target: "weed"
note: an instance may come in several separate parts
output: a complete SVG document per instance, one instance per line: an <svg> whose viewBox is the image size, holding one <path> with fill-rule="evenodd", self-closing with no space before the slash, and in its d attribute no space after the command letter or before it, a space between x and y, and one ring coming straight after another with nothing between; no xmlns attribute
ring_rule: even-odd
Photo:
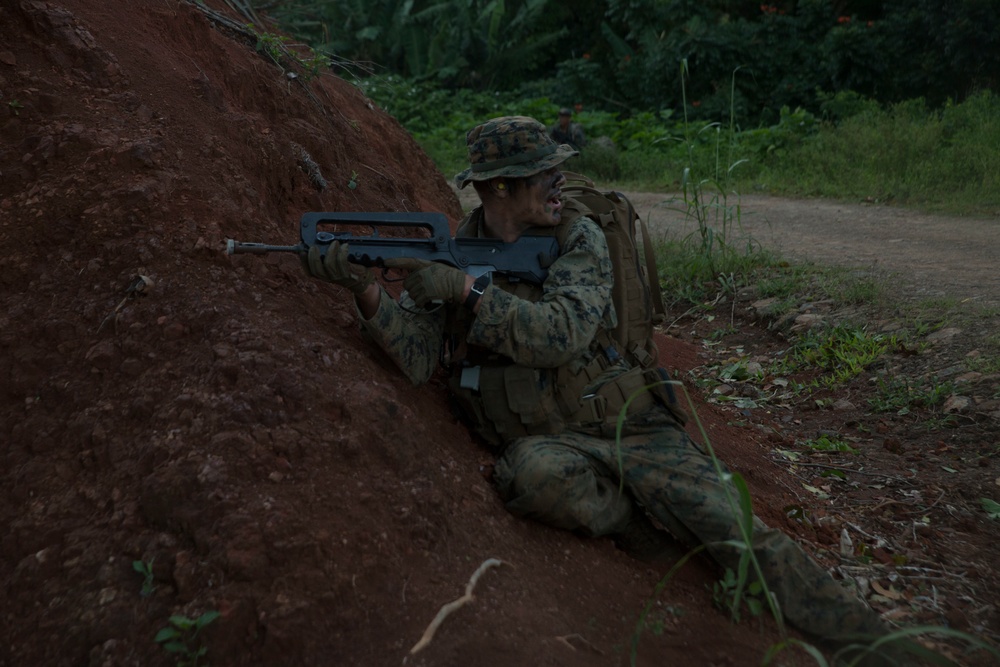
<svg viewBox="0 0 1000 667"><path fill-rule="evenodd" d="M987 513L989 519L996 520L1000 519L1000 504L988 498L981 498L980 501L984 511Z"/></svg>
<svg viewBox="0 0 1000 667"><path fill-rule="evenodd" d="M931 378L929 386L917 386L909 378L903 377L889 376L878 380L877 384L878 392L873 398L868 399L869 404L876 413L894 412L899 415L909 414L913 408L930 408L941 403L954 393L955 387L951 381L940 382L935 378Z"/></svg>
<svg viewBox="0 0 1000 667"><path fill-rule="evenodd" d="M956 428L959 422L955 415L947 414L929 418L924 420L921 425L929 432L938 431L945 429Z"/></svg>
<svg viewBox="0 0 1000 667"><path fill-rule="evenodd" d="M977 355L966 358L966 365L969 370L976 371L986 374L991 374L1000 372L1000 333L993 333L982 338L980 342L980 347Z"/></svg>
<svg viewBox="0 0 1000 667"><path fill-rule="evenodd" d="M660 250L658 256L665 259L660 271L666 292L688 293L688 300L695 303L706 296L706 283L712 283L712 289L720 294L733 296L759 268L775 265L776 259L742 229L740 197L737 193L731 201L730 186L735 169L745 161L730 162L724 170L720 161L725 135L728 151L732 152L733 126L724 135L718 123L711 123L694 132L689 128L685 111L684 134L689 166L683 168L681 182L681 194L664 201L665 207L684 215L684 220L694 223L695 229L677 242L674 252ZM693 177L692 165L699 138L702 134L714 136L714 177L700 180ZM680 71L683 94L686 98L685 80L687 73L687 60L681 62Z"/></svg>
<svg viewBox="0 0 1000 667"><path fill-rule="evenodd" d="M161 644L166 652L177 655L177 667L198 667L199 661L207 652L207 647L201 644L199 636L202 630L221 615L218 611L212 610L204 613L195 620L181 615L174 615L169 618L169 625L161 629L155 636L155 642Z"/></svg>
<svg viewBox="0 0 1000 667"><path fill-rule="evenodd" d="M854 454L858 451L842 440L823 434L819 438L802 442L802 446L815 451L826 452L845 452Z"/></svg>
<svg viewBox="0 0 1000 667"><path fill-rule="evenodd" d="M731 327L717 329L710 334L709 340L714 341L718 341L722 340L725 336L730 335L737 333L739 329L731 326Z"/></svg>
<svg viewBox="0 0 1000 667"><path fill-rule="evenodd" d="M306 82L330 69L334 63L333 59L328 55L315 51L312 47L308 48L308 56L302 56L288 47L288 38L284 36L267 32L258 31L252 22L244 26L256 40L255 49L267 57L285 73L287 64L296 66L301 69ZM289 78L294 78L294 74L288 73Z"/></svg>
<svg viewBox="0 0 1000 667"><path fill-rule="evenodd" d="M795 305L795 297L803 291L811 276L816 270L805 265L786 265L782 266L775 266L766 271L759 271L756 277L756 286L758 297L767 298L771 297L779 299L779 303L773 308L775 312L785 312Z"/></svg>
<svg viewBox="0 0 1000 667"><path fill-rule="evenodd" d="M889 276L881 274L873 266L870 270L861 271L848 269L841 267L829 267L820 272L821 286L824 292L836 301L847 304L879 306L885 302L887 292L886 285Z"/></svg>
<svg viewBox="0 0 1000 667"><path fill-rule="evenodd" d="M685 612L683 608L672 605L666 605L655 610L655 613L649 613L644 622L644 627L657 636L661 636L666 629L669 617L677 618L684 616Z"/></svg>
<svg viewBox="0 0 1000 667"><path fill-rule="evenodd" d="M699 545L680 558L659 581L639 616L631 641L630 652L630 666L635 667L637 658L638 644L642 634L647 625L647 620L650 615L654 602L658 599L660 594L676 573L693 557L705 549L705 545Z"/></svg>
<svg viewBox="0 0 1000 667"><path fill-rule="evenodd" d="M289 40L285 36L264 32L258 32L255 27L252 23L244 26L255 35L257 41L254 48L268 57L277 65L283 69L282 64L282 55L288 51L284 44Z"/></svg>
<svg viewBox="0 0 1000 667"><path fill-rule="evenodd" d="M992 374L1000 372L1000 355L985 355L981 354L977 356L966 358L966 366L970 371L974 371L986 374Z"/></svg>
<svg viewBox="0 0 1000 667"><path fill-rule="evenodd" d="M309 80L330 69L333 63L331 58L325 54L319 53L310 49L310 57L306 58L300 58L299 62L305 69L306 80Z"/></svg>
<svg viewBox="0 0 1000 667"><path fill-rule="evenodd" d="M133 570L143 576L143 582L140 592L140 596L144 598L149 597L155 592L154 576L152 570L153 561L152 559L147 563L142 560L135 560L132 564Z"/></svg>
<svg viewBox="0 0 1000 667"><path fill-rule="evenodd" d="M737 597L739 592L739 582L736 574L731 568L726 568L722 579L713 584L713 602L720 609L729 610L733 621L740 622L741 606L746 607L752 617L756 618L764 611L764 605L761 599L763 588L759 581L750 582L746 587L746 591L741 595L743 605Z"/></svg>
<svg viewBox="0 0 1000 667"><path fill-rule="evenodd" d="M758 368L756 368L757 364L752 368L744 358L740 360L732 362L723 367L718 374L719 380L726 381L743 382L754 379L759 380L762 378L762 371Z"/></svg>
<svg viewBox="0 0 1000 667"><path fill-rule="evenodd" d="M25 107L16 99L12 99L11 101L7 102L8 107L15 115L19 116L19 110Z"/></svg>
<svg viewBox="0 0 1000 667"><path fill-rule="evenodd" d="M787 372L805 368L817 368L827 373L817 382L825 386L835 386L844 383L860 374L888 351L898 346L898 338L891 335L871 334L860 328L845 323L831 328L809 330L799 339L779 366Z"/></svg>

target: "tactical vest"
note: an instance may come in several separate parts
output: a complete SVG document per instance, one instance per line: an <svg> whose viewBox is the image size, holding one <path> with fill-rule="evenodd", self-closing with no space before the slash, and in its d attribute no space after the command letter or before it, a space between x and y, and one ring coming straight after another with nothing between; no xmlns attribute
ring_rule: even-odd
<svg viewBox="0 0 1000 667"><path fill-rule="evenodd" d="M464 309L455 309L445 330L454 355L444 363L454 371L449 382L451 395L464 419L490 444L499 447L513 439L530 435L555 435L567 429L596 432L613 436L613 428L624 405L629 415L657 404L667 407L681 424L685 418L667 384L665 371L655 367L658 352L652 337L655 314L654 300L659 298L658 284L651 290L634 244L635 218L630 219L631 231L621 226L621 205L634 216L634 210L624 197L614 199L590 189L564 198L563 222L555 228L536 228L527 233L555 235L563 248L571 225L584 214L603 227L611 255L615 280L612 296L619 324L614 331L600 330L591 346L592 361L576 372L567 365L554 369L526 367L512 363L509 358L475 347L466 348L464 341L474 315ZM494 273L493 285L527 301L541 300L542 287L524 282L513 283ZM474 236L481 222L481 209L477 209L460 225L456 236ZM644 243L651 254L649 240Z"/></svg>

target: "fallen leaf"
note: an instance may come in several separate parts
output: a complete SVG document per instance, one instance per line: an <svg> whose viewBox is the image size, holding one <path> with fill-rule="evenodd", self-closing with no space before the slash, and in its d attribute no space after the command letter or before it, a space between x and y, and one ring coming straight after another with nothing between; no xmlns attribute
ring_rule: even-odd
<svg viewBox="0 0 1000 667"><path fill-rule="evenodd" d="M903 607L897 607L882 614L882 618L886 620L899 621L900 619L913 616L913 612L910 610Z"/></svg>
<svg viewBox="0 0 1000 667"><path fill-rule="evenodd" d="M820 489L810 485L803 483L802 486L807 490L816 495L821 499L825 499L830 497Z"/></svg>
<svg viewBox="0 0 1000 667"><path fill-rule="evenodd" d="M891 600L899 600L903 599L903 595L890 586L888 590L881 586L878 582L873 580L871 583L871 587L879 594Z"/></svg>
<svg viewBox="0 0 1000 667"><path fill-rule="evenodd" d="M992 519L1000 519L1000 504L988 498L981 498L981 503L989 518Z"/></svg>
<svg viewBox="0 0 1000 667"><path fill-rule="evenodd" d="M849 557L853 555L853 543L846 528L843 528L840 537L840 553L842 557Z"/></svg>
<svg viewBox="0 0 1000 667"><path fill-rule="evenodd" d="M946 466L942 466L942 469L950 473L956 473L959 472L955 469Z"/></svg>

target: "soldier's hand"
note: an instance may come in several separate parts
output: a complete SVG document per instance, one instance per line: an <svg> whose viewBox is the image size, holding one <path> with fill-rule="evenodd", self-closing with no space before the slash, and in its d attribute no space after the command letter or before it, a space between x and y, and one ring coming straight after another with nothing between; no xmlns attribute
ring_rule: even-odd
<svg viewBox="0 0 1000 667"><path fill-rule="evenodd" d="M466 288L466 274L460 270L441 263L409 258L386 259L386 268L404 269L410 271L404 280L404 287L417 305L423 309L428 303L441 301L451 303L461 302Z"/></svg>
<svg viewBox="0 0 1000 667"><path fill-rule="evenodd" d="M371 270L365 267L348 262L348 245L335 241L327 249L325 255L321 255L321 248L317 245L312 246L303 265L308 274L319 279L339 285L349 290L356 296L362 295L374 281L374 276Z"/></svg>

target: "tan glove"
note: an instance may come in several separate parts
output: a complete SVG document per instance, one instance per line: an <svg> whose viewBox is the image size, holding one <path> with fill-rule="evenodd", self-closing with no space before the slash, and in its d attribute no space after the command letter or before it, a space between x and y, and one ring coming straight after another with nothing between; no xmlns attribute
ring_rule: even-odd
<svg viewBox="0 0 1000 667"><path fill-rule="evenodd" d="M428 303L441 301L449 303L461 303L466 285L466 274L460 270L441 263L409 258L386 259L385 264L387 268L403 269L410 271L404 280L404 287L417 305L423 309Z"/></svg>
<svg viewBox="0 0 1000 667"><path fill-rule="evenodd" d="M335 241L327 248L325 256L321 254L320 246L315 245L310 248L307 258L303 263L304 268L308 274L316 278L339 285L347 289L357 296L362 295L375 280L373 272L368 268L348 262L348 245Z"/></svg>

